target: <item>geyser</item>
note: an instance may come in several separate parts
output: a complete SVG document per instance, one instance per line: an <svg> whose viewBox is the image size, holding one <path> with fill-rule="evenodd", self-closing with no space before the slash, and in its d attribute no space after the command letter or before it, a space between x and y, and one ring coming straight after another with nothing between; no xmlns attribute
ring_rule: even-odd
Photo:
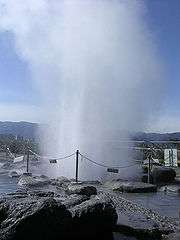
<svg viewBox="0 0 180 240"><path fill-rule="evenodd" d="M32 73L32 77L43 99L44 116L40 118L48 124L42 138L42 144L43 154L53 157L68 155L78 149L87 156L98 162L111 166L117 165L124 166L132 162L126 150L122 150L119 140L127 137L129 131L141 130L146 126L149 114L153 112L160 88L160 67L152 37L145 22L145 7L141 1L101 0L68 0L62 1L54 0L50 1L46 0L7 0L0 0L0 25L2 31L9 31L13 33L17 51L20 57L28 63ZM65 175L69 177L74 177L75 167L75 160L73 156L72 158L61 161L56 165L46 164L49 174L60 175ZM80 178L94 179L106 175L106 169L82 159L80 163ZM120 170L120 175L132 174L132 168Z"/></svg>

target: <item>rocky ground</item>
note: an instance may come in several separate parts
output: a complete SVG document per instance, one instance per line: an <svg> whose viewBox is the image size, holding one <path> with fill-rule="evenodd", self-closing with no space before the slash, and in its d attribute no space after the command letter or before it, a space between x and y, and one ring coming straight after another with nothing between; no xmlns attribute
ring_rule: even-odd
<svg viewBox="0 0 180 240"><path fill-rule="evenodd" d="M108 195L111 200L113 200L114 204L115 204L118 215L118 221L116 227L116 231L119 232L130 235L135 236L139 239L162 239L167 235L171 233L177 232L179 229L179 222L174 221L172 218L164 216L159 215L158 213L153 211L149 209L144 208L141 206L122 197L121 197L114 193L107 193L106 191L106 196Z"/></svg>
<svg viewBox="0 0 180 240"><path fill-rule="evenodd" d="M136 193L141 193L156 192L157 190L157 186L152 184L149 184L141 182L124 181L122 180L119 181L115 180L111 180L113 181L109 181L105 182L104 186L111 190L119 192Z"/></svg>
<svg viewBox="0 0 180 240"><path fill-rule="evenodd" d="M39 240L74 239L92 239L96 237L106 239L112 239L113 237L112 232L117 220L117 214L112 201L103 194L93 195L91 196L74 194L68 195L45 191L35 190L37 191L18 191L15 193L4 196L0 201L0 240L22 240L27 239Z"/></svg>
<svg viewBox="0 0 180 240"><path fill-rule="evenodd" d="M113 180L109 182L106 182L102 188L102 192L112 200L116 206L116 210L118 214L118 221L116 227L116 232L135 237L138 239L169 239L168 236L171 236L172 239L176 240L180 239L178 236L180 229L180 222L176 221L172 218L164 216L162 216L156 212L146 208L142 207L142 206L124 198L122 192L135 193L140 193L153 192L159 190L155 185L138 182L121 181ZM174 184L177 182L175 180Z"/></svg>
<svg viewBox="0 0 180 240"><path fill-rule="evenodd" d="M158 189L154 185L135 182L112 181L102 185L100 182L90 182L76 183L64 177L53 179L49 179L45 176L34 177L25 175L20 178L19 183L21 190L4 196L0 199L0 239L4 240L27 239L41 240L52 239L65 239L77 237L79 239L91 239L98 236L99 239L131 240L138 239L165 239L178 240L179 224L174 219L160 215L152 210L144 208L141 206L122 197L118 192L140 192L155 191Z"/></svg>

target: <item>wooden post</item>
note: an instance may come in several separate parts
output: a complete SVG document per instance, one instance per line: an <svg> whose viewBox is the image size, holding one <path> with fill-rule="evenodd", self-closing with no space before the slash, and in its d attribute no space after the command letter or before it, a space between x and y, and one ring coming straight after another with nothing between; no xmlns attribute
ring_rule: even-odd
<svg viewBox="0 0 180 240"><path fill-rule="evenodd" d="M29 173L29 163L30 153L28 148L27 153L27 173Z"/></svg>
<svg viewBox="0 0 180 240"><path fill-rule="evenodd" d="M8 158L8 152L6 147L5 154L6 152L6 162Z"/></svg>
<svg viewBox="0 0 180 240"><path fill-rule="evenodd" d="M148 183L150 183L150 179L151 167L151 152L148 157Z"/></svg>
<svg viewBox="0 0 180 240"><path fill-rule="evenodd" d="M171 167L175 166L174 165L174 160L173 153L173 149L171 147L171 156L170 160L171 158L170 164L171 162Z"/></svg>
<svg viewBox="0 0 180 240"><path fill-rule="evenodd" d="M79 150L77 150L76 153L76 176L75 179L77 183L78 181L78 171L79 157Z"/></svg>

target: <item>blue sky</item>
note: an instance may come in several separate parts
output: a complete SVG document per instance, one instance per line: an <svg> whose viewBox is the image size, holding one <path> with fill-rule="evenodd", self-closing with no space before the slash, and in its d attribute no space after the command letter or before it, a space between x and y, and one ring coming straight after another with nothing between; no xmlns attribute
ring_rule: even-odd
<svg viewBox="0 0 180 240"><path fill-rule="evenodd" d="M163 125L165 131L180 131L180 126L179 122L180 118L180 99L179 95L180 85L180 20L180 0L144 0L147 7L147 10L145 18L151 31L157 45L159 55L163 62L165 69L165 76L169 87L164 90L163 104L164 108L162 116L159 116L159 121L152 126L152 130L158 130L163 121L167 123ZM37 121L35 114L39 107L40 99L39 94L32 84L31 73L26 62L23 62L16 53L13 36L7 32L5 33L0 33L0 77L1 81L0 96L0 120L22 120Z"/></svg>
<svg viewBox="0 0 180 240"><path fill-rule="evenodd" d="M28 70L28 65L19 58L16 53L14 44L13 37L10 33L7 32L0 35L0 48L1 52L0 57L0 70L2 83L0 92L1 90L0 100L1 102L12 103L17 103L25 101L28 104L35 104L38 99L36 95L35 89L33 88L31 78L31 73L29 69Z"/></svg>
<svg viewBox="0 0 180 240"><path fill-rule="evenodd" d="M13 36L10 32L4 32L0 34L0 77L1 81L0 96L0 121L4 121L8 120L17 121L23 120L32 121L37 121L36 116L36 112L38 108L40 100L37 90L32 83L32 79L31 72L29 68L27 63L22 60L18 55L16 51Z"/></svg>
<svg viewBox="0 0 180 240"><path fill-rule="evenodd" d="M147 18L149 26L157 42L160 55L164 63L168 81L168 89L166 90L167 98L169 106L169 110L174 110L180 111L179 107L180 105L179 88L180 90L180 0L146 0L147 8L148 12L147 13Z"/></svg>
<svg viewBox="0 0 180 240"><path fill-rule="evenodd" d="M163 115L159 119L158 125L153 128L160 128L160 124L164 125L164 131L180 131L180 96L179 92L180 88L180 0L145 0L147 8L147 13L146 17L150 30L151 30L157 44L158 49L160 57L164 65L165 73L165 77L167 81L167 86L164 91L163 102Z"/></svg>

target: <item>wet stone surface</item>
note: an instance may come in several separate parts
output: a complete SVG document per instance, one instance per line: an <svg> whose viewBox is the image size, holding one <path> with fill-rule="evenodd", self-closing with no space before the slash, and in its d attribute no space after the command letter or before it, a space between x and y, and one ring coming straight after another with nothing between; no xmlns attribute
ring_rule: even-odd
<svg viewBox="0 0 180 240"><path fill-rule="evenodd" d="M124 192L131 193L142 193L153 192L157 191L157 186L155 185L145 183L141 182L137 182L123 181L110 181L105 183L105 187L106 187L114 191Z"/></svg>

